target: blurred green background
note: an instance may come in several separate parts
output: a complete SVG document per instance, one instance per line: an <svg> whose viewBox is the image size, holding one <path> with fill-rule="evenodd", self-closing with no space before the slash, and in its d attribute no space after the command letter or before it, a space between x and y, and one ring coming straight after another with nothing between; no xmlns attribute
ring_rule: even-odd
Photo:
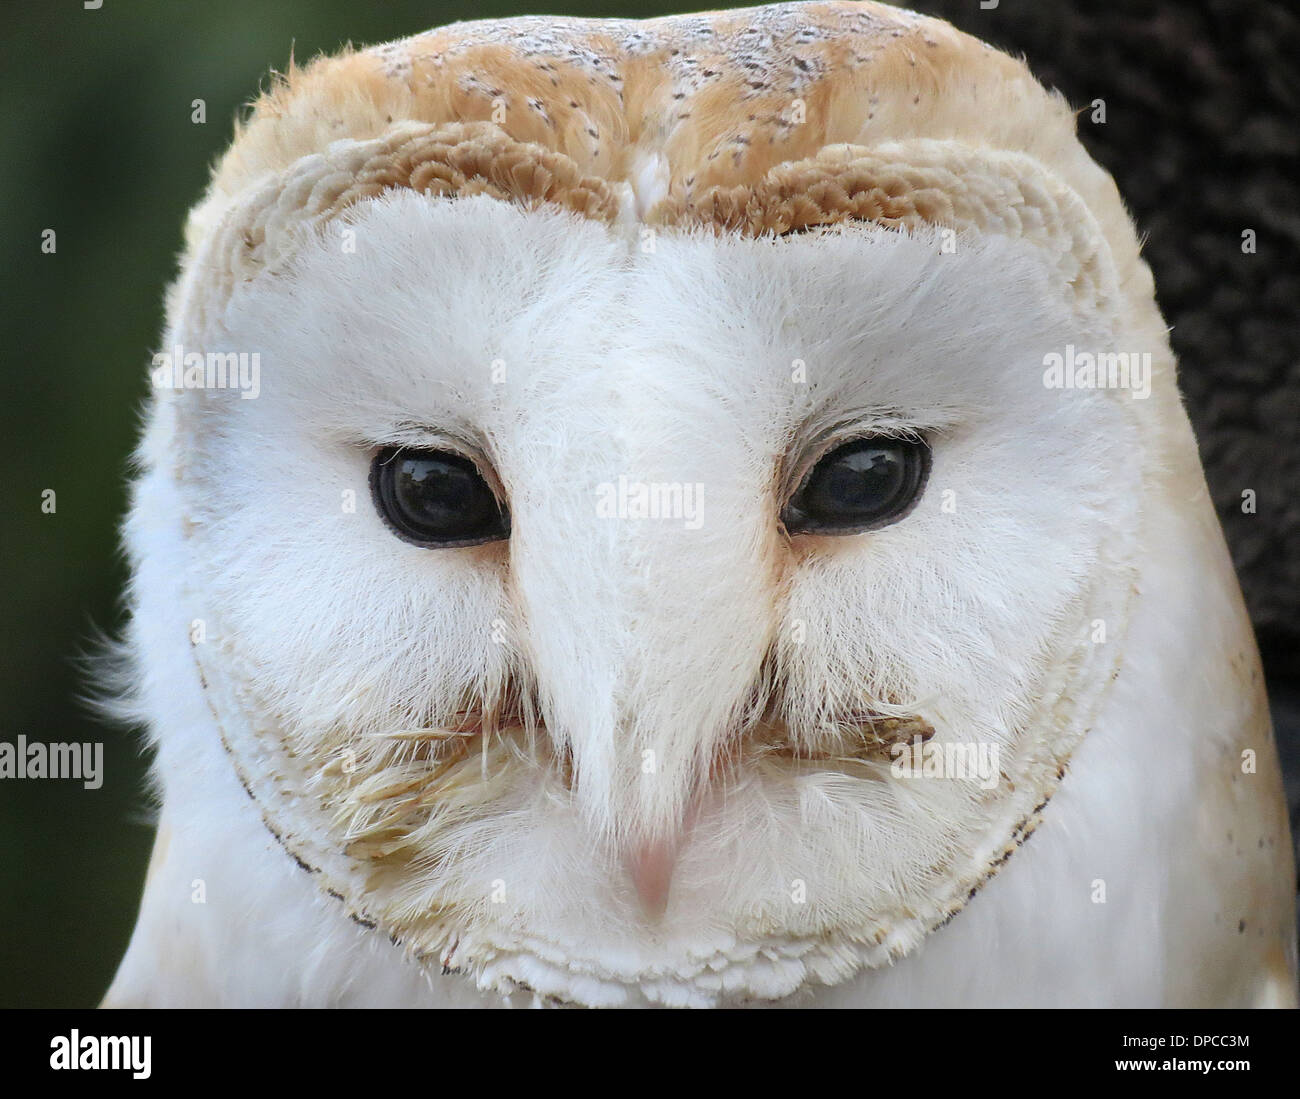
<svg viewBox="0 0 1300 1099"><path fill-rule="evenodd" d="M342 0L234 0L203 4L156 0L104 0L101 10L84 11L81 0L9 1L0 14L0 198L4 243L0 320L3 324L4 548L11 578L0 651L3 738L104 742L105 782L94 792L74 782L5 782L0 795L0 1006L90 1006L102 996L129 937L152 837L139 734L104 724L82 701L91 686L77 658L92 649L94 632L119 630L125 570L116 544L128 463L185 212L204 188L209 165L229 141L232 120L273 68L285 68L292 47L299 62L348 42L371 44L455 20L552 10L578 15L643 16L710 6L619 3L401 0L378 5ZM922 0L911 7L946 16L965 29L1027 55L1034 68L1081 106L1097 91L1097 51L1132 40L1141 57L1131 66L1109 56L1099 68L1141 81L1157 59L1156 83L1182 78L1188 67L1183 37L1224 50L1238 28L1260 26L1233 18L1240 5L1210 2L1188 25L1185 5L1133 3L1124 14L1147 38L1100 26L1072 3L1004 0L996 11L980 11L977 0ZM1171 208L1166 190L1187 184L1180 152L1206 144L1190 131L1135 173L1123 145L1144 149L1170 129L1149 116L1157 90L1117 94L1118 122L1104 135L1084 135L1153 234L1151 256L1167 313L1204 317L1207 303L1196 279L1208 261L1185 252L1193 238L1161 223ZM1276 557L1267 538L1246 581L1258 619L1274 640L1265 649L1274 677L1295 675L1294 613L1269 592L1296 587L1270 567ZM1273 436L1267 422L1254 432L1261 457L1224 435L1250 485L1276 473L1278 451L1294 461L1293 439ZM1197 345L1180 349L1202 438L1220 438L1209 399L1214 364L1197 363ZM1196 88L1170 93L1171 109L1196 126ZM1263 88L1275 77L1244 56L1228 68ZM1227 502L1237 499L1238 471L1220 474L1208 455L1212 481ZM1294 312L1280 339L1284 373L1294 382ZM41 491L57 489L57 513L41 514ZM41 233L57 231L57 253L41 254ZM191 122L192 100L206 100L206 125ZM1277 383L1261 381L1265 410L1276 404ZM1278 49L1279 32L1265 27L1261 48ZM1297 209L1285 192L1269 199L1280 209ZM1265 226L1262 250L1282 240ZM1294 97L1294 76L1279 94ZM1294 167L1293 146L1280 155Z"/></svg>

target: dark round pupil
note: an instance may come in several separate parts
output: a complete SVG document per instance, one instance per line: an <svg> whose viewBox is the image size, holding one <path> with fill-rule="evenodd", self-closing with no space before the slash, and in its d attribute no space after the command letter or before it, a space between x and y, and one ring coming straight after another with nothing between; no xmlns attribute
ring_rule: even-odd
<svg viewBox="0 0 1300 1099"><path fill-rule="evenodd" d="M450 534L486 518L492 510L492 499L481 479L472 468L466 469L444 458L401 458L395 477L396 494L406 515L426 529Z"/></svg>
<svg viewBox="0 0 1300 1099"><path fill-rule="evenodd" d="M872 446L842 454L817 469L809 482L804 504L808 510L825 520L835 516L850 518L867 516L893 501L905 484L906 472L904 458L897 447Z"/></svg>
<svg viewBox="0 0 1300 1099"><path fill-rule="evenodd" d="M929 449L925 442L878 437L851 441L824 455L791 498L781 517L789 533L857 533L899 518L918 496L924 483L928 466Z"/></svg>
<svg viewBox="0 0 1300 1099"><path fill-rule="evenodd" d="M398 531L411 539L424 542L463 542L504 536L508 531L508 523L491 490L471 461L456 454L440 452L397 452L391 450L381 453L376 462L376 489L381 510Z"/></svg>

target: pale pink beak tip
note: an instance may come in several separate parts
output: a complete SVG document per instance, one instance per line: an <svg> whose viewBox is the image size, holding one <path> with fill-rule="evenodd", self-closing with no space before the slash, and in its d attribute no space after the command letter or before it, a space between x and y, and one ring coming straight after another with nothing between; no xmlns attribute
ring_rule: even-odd
<svg viewBox="0 0 1300 1099"><path fill-rule="evenodd" d="M665 841L649 841L632 850L627 857L628 871L642 908L646 915L655 920L660 919L666 910L676 858L676 845Z"/></svg>

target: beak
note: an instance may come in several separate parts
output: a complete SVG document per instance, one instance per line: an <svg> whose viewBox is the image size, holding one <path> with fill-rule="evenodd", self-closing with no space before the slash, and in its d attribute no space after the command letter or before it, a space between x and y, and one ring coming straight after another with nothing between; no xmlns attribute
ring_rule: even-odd
<svg viewBox="0 0 1300 1099"><path fill-rule="evenodd" d="M524 486L515 486L510 555L511 596L520 630L515 642L537 688L545 726L557 757L572 760L571 803L611 869L651 920L664 915L697 802L710 783L709 771L752 693L778 626L780 532L760 505L765 490L740 469L724 432L693 447L665 451L656 440L678 437L683 415L674 394L656 392L654 378L679 376L679 369L653 369L642 364L635 373L637 416L575 434L575 445L541 453ZM628 486L658 487L661 513L651 518L619 503ZM600 407L604 397L584 402L574 393L575 406ZM601 386L616 384L602 374Z"/></svg>
<svg viewBox="0 0 1300 1099"><path fill-rule="evenodd" d="M651 840L634 845L626 856L626 867L642 910L649 920L658 921L666 910L674 871L680 847L680 837L675 836L668 839Z"/></svg>

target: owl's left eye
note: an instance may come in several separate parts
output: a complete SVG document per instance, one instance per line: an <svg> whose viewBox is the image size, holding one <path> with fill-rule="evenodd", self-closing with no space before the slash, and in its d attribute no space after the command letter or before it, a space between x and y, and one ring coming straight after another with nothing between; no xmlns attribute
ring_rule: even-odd
<svg viewBox="0 0 1300 1099"><path fill-rule="evenodd" d="M446 548L474 545L507 538L510 532L510 516L472 461L453 452L386 447L377 454L371 468L370 485L376 508L392 529L404 540L429 548Z"/></svg>
<svg viewBox="0 0 1300 1099"><path fill-rule="evenodd" d="M930 449L923 441L878 436L853 440L830 451L817 462L782 511L781 520L789 533L850 534L875 529L902 518L919 497L929 471Z"/></svg>

